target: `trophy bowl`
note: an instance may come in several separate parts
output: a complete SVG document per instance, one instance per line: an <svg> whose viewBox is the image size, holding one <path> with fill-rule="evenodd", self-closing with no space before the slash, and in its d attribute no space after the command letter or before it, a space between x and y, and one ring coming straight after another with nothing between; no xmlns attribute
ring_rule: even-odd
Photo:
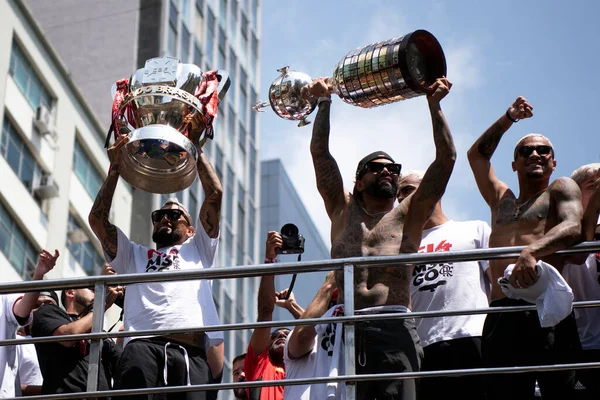
<svg viewBox="0 0 600 400"><path fill-rule="evenodd" d="M205 76L197 65L180 63L178 59L167 57L148 59L144 68L138 69L130 78L122 100L117 107L119 111L115 121L117 131L130 137L129 143L123 148L123 167L121 171L122 178L136 188L153 193L175 193L188 187L195 181L199 146L200 148L208 138L212 138L212 131L206 130L203 122L203 105L197 96L202 89ZM222 98L229 85L229 77L225 71L218 71L216 75L220 78L218 98Z"/></svg>
<svg viewBox="0 0 600 400"><path fill-rule="evenodd" d="M305 99L301 94L301 88L313 81L311 77L304 73L296 71L291 71L287 66L277 70L281 73L271 84L269 90L269 98L271 107L276 114L285 119L292 120L300 120L298 126L304 126L310 123L306 118L316 107L317 99Z"/></svg>

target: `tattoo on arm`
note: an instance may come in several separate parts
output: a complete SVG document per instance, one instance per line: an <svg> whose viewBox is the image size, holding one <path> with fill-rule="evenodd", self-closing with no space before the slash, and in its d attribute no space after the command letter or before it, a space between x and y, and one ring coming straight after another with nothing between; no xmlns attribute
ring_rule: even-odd
<svg viewBox="0 0 600 400"><path fill-rule="evenodd" d="M116 227L109 221L109 214L115 189L118 181L119 176L117 172L118 166L113 166L98 193L89 215L89 222L94 232L100 241L102 246L106 253L112 257L116 257L117 251L118 236Z"/></svg>
<svg viewBox="0 0 600 400"><path fill-rule="evenodd" d="M317 187L325 203L326 209L329 215L334 211L336 207L342 204L344 200L343 180L337 163L329 151L330 117L330 104L324 101L320 106L316 117L314 123L310 146L316 178Z"/></svg>
<svg viewBox="0 0 600 400"><path fill-rule="evenodd" d="M479 138L476 143L477 149L480 155L489 160L490 160L496 149L504 133L509 129L510 125L509 121L503 116L490 126Z"/></svg>
<svg viewBox="0 0 600 400"><path fill-rule="evenodd" d="M219 225L221 206L222 202L223 190L221 183L215 171L212 167L208 159L204 153L200 151L197 167L200 180L204 191L205 197L200 210L200 220L209 237L216 238L219 233Z"/></svg>

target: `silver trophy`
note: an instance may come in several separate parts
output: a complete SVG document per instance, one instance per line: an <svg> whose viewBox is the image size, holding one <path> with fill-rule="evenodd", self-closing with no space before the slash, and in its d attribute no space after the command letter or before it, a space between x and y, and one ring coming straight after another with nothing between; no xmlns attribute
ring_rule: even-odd
<svg viewBox="0 0 600 400"><path fill-rule="evenodd" d="M446 75L447 71L446 61L442 47L432 34L424 30L417 30L403 36L365 46L349 52L337 65L331 78L332 92L338 95L344 102L364 108L370 108L431 93L430 87L436 79ZM277 70L282 74L274 80L269 89L269 103L260 101L252 107L258 111L270 104L274 112L283 119L300 120L299 127L311 123L305 118L315 109L317 100L301 96L301 89L313 80L307 75L285 67Z"/></svg>
<svg viewBox="0 0 600 400"><path fill-rule="evenodd" d="M178 59L169 57L160 57L147 60L144 68L139 69L127 80L119 81L113 88L113 122L106 141L107 148L113 131L115 136L126 135L130 137L129 143L123 148L123 164L120 169L122 178L136 188L153 193L174 193L189 187L196 178L196 164L198 157L198 150L208 139L212 139L212 117L207 119L206 99L201 98L207 87L212 87L218 99L214 103L222 99L229 87L230 82L228 73L221 70L205 74L197 65L181 63ZM207 75L215 78L208 83Z"/></svg>

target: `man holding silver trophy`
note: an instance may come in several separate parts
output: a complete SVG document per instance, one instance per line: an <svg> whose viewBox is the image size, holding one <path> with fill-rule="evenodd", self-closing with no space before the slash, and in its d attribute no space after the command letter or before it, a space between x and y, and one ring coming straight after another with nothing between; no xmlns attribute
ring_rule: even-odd
<svg viewBox="0 0 600 400"><path fill-rule="evenodd" d="M337 258L387 255L416 252L421 240L422 229L444 192L456 159L456 152L450 131L439 103L449 92L452 84L444 77L436 79L429 87L427 98L432 119L436 157L423 178L423 183L415 193L394 208L401 168L387 152L377 151L364 157L358 165L353 193L345 193L340 171L329 149L331 90L328 79L318 78L305 88L304 94L317 99L319 109L315 120L310 148L314 164L318 188L331 221L332 257ZM423 353L413 319L360 322L356 324L356 349L357 373L362 374L418 371ZM357 314L372 314L409 312L410 300L409 284L412 274L412 265L394 267L355 268L355 306ZM357 399L416 399L416 383L413 379L369 382L358 382L357 387ZM343 297L343 271L336 271L336 280L341 300Z"/></svg>
<svg viewBox="0 0 600 400"><path fill-rule="evenodd" d="M182 64L176 59L165 57L148 60L145 67L135 72L131 78L118 81L114 96L113 121L107 142L114 131L116 142L107 149L111 167L89 214L89 223L102 245L107 260L116 273L152 273L213 267L219 238L219 223L223 189L218 177L200 146L212 135L212 121L216 114L218 103L228 88L229 79L225 71L204 73L194 64ZM223 366L223 336L221 332L196 332L183 334L128 338L116 372L115 389L123 389L220 383ZM181 328L218 325L219 321L209 280L187 280L128 285L124 308L124 327L126 331ZM109 216L113 195L120 176L139 189L160 193L171 193L187 188L196 178L197 172L204 191L204 200L198 216L192 216L176 198L169 198L162 207L151 214L155 249L132 243L123 232L109 221ZM125 396L131 398L216 399L216 392L199 391L164 395Z"/></svg>

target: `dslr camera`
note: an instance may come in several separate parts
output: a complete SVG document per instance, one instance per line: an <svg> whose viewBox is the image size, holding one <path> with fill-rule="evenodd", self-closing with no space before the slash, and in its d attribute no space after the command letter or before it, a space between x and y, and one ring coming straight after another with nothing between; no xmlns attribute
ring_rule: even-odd
<svg viewBox="0 0 600 400"><path fill-rule="evenodd" d="M300 235L297 225L290 223L284 225L281 229L280 234L281 234L283 243L281 248L275 248L276 254L302 254L304 251L304 244L305 240L301 233Z"/></svg>

